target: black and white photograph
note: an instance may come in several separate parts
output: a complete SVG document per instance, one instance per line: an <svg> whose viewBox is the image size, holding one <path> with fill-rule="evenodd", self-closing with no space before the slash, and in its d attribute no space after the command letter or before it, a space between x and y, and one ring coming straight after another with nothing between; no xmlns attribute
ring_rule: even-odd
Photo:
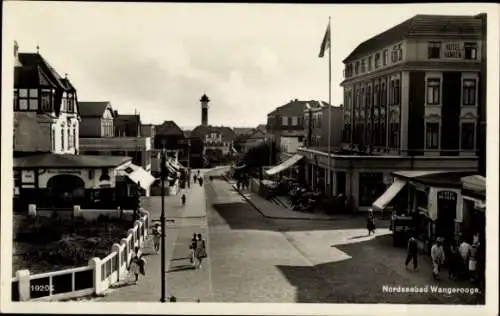
<svg viewBox="0 0 500 316"><path fill-rule="evenodd" d="M2 97L2 195L1 230L2 312L225 314L338 314L443 313L489 315L498 310L498 106L499 13L497 4L448 3L396 4L314 4L49 1L7 1L3 3Z"/></svg>

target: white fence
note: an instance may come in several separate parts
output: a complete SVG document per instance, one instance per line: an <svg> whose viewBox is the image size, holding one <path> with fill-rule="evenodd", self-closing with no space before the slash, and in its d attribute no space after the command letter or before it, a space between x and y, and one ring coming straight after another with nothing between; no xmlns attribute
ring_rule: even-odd
<svg viewBox="0 0 500 316"><path fill-rule="evenodd" d="M123 238L120 243L116 243L112 245L111 253L103 259L97 258L90 259L87 266L39 274L31 275L29 270L17 270L16 277L12 279L12 301L54 301L75 298L93 294L100 295L112 285L120 280L125 274L128 265L136 247L142 247L147 236L151 218L149 212L143 211L141 218L136 221L133 228L129 229L127 238Z"/></svg>

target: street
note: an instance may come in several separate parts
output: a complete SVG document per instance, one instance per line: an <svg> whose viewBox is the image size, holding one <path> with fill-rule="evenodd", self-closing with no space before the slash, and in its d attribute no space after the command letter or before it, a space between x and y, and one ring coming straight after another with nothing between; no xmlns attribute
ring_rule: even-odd
<svg viewBox="0 0 500 316"><path fill-rule="evenodd" d="M391 236L386 224L379 220L376 236L367 237L364 218L354 218L324 221L273 219L265 218L243 199L228 182L216 178L212 182L207 179L203 189L197 183L188 189L186 206L181 206L180 195L166 198L167 218L177 220L172 224L168 223L167 238L167 296L174 295L178 302L202 302L293 303L359 303L474 304L480 301L479 295L432 293L430 287L428 293L388 293L383 287L421 287L437 285L444 288L471 287L471 285L449 280L444 272L441 282L432 281L429 259L425 255L420 256L420 267L416 272L404 268L405 249L392 247ZM98 301L160 301L160 255L147 255L147 275L135 285L125 285L111 291ZM195 232L203 235L207 242L208 257L199 270L192 269L188 260L190 239ZM144 207L151 210L152 218L160 218L160 197L152 197Z"/></svg>

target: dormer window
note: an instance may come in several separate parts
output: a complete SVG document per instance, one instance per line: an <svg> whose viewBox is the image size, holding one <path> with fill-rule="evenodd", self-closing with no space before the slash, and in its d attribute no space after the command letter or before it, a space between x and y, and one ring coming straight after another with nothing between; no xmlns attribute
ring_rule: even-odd
<svg viewBox="0 0 500 316"><path fill-rule="evenodd" d="M42 89L41 94L41 104L40 106L42 111L47 112L48 112L52 111L52 90L48 89Z"/></svg>

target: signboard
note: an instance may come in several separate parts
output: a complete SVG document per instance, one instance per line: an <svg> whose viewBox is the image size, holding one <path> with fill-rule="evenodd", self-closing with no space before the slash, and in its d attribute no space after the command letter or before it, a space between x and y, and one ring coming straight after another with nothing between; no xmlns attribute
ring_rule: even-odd
<svg viewBox="0 0 500 316"><path fill-rule="evenodd" d="M444 58L455 59L463 59L464 57L464 51L463 46L461 42L447 42L449 43L444 43Z"/></svg>
<svg viewBox="0 0 500 316"><path fill-rule="evenodd" d="M34 170L23 170L22 173L22 182L25 183L34 183L35 181L35 174Z"/></svg>
<svg viewBox="0 0 500 316"><path fill-rule="evenodd" d="M457 193L452 191L439 191L437 197L438 200L441 201L457 201Z"/></svg>
<svg viewBox="0 0 500 316"><path fill-rule="evenodd" d="M49 169L48 168L47 173L52 174L81 174L82 172L82 170L74 169Z"/></svg>

